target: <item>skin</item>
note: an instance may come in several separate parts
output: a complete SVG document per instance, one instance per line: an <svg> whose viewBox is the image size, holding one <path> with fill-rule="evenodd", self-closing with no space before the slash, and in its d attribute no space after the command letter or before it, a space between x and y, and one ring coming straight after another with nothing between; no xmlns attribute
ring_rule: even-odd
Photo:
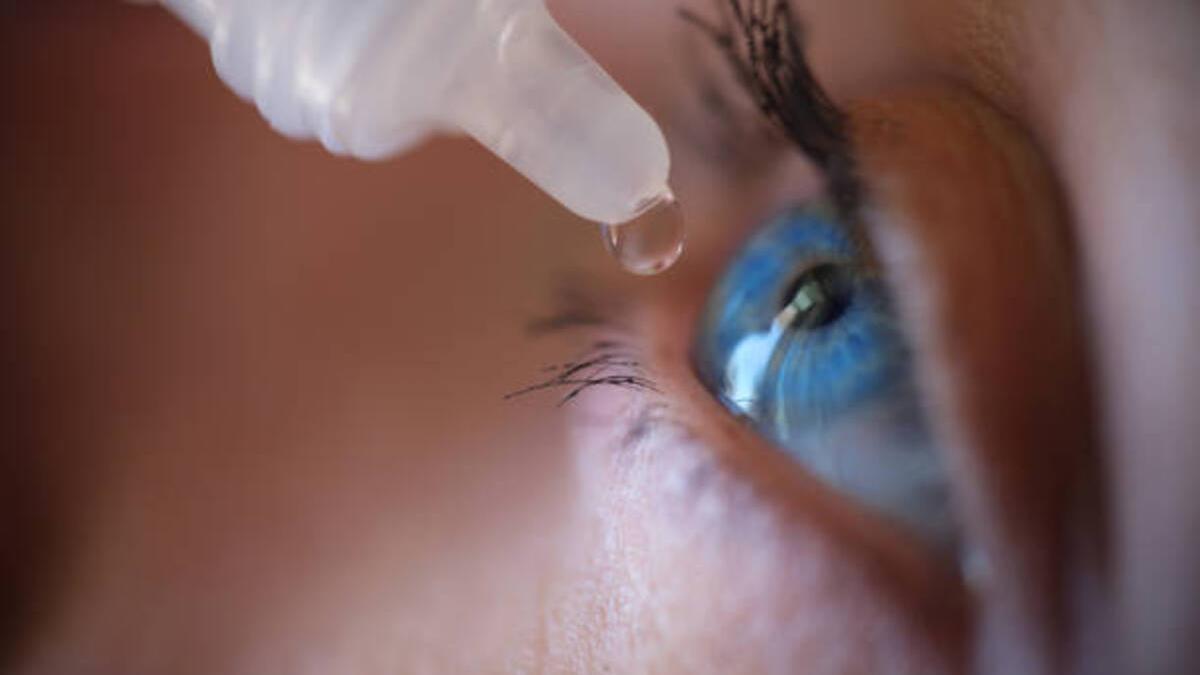
<svg viewBox="0 0 1200 675"><path fill-rule="evenodd" d="M1200 666L1200 561L1199 438L1200 345L1200 128L1200 7L1171 0L798 0L814 73L848 115L871 199L864 226L898 303L965 532L988 564L969 576L904 531L823 485L728 415L694 379L686 355L698 311L727 257L766 216L820 193L820 177L789 145L766 132L707 44L660 2L553 2L562 23L661 121L674 153L673 185L688 218L690 244L679 267L655 280L626 278L604 257L594 234L466 140L442 139L388 164L358 165L276 137L213 78L202 45L161 12L115 4L50 2L6 10L0 72L16 99L3 110L5 299L14 442L3 450L4 669L22 673L500 672L739 673L1187 673ZM558 410L554 398L500 399L598 338L618 339L636 353L661 392L596 389ZM622 325L532 339L523 320L541 314L565 273L587 285ZM698 82L710 82L728 108L720 116L701 103Z"/></svg>

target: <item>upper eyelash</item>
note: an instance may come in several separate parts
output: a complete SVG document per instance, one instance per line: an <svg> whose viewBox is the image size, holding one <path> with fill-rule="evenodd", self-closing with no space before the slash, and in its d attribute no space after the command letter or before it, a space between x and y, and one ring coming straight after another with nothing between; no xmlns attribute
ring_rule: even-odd
<svg viewBox="0 0 1200 675"><path fill-rule="evenodd" d="M826 177L828 195L840 215L851 221L860 207L863 193L849 136L846 116L834 105L809 68L805 55L802 28L786 0L716 0L723 20L715 24L686 9L680 9L680 15L709 36L725 56L735 75L765 117L777 125L794 144L813 161Z"/></svg>
<svg viewBox="0 0 1200 675"><path fill-rule="evenodd" d="M812 74L804 53L800 22L793 14L787 0L716 0L724 19L722 26L714 24L683 8L679 15L706 33L724 54L740 83L752 97L763 115L777 126L826 176L828 197L837 211L847 222L856 222L864 190L858 177L845 115L833 103ZM594 386L617 386L659 393L630 346L612 341L597 341L585 357L545 368L551 375L542 381L507 394L506 400L546 390L569 389L558 405L563 406ZM575 284L568 284L559 299L560 309L552 315L529 322L528 331L535 336L578 328L597 329L617 327L612 309L601 307Z"/></svg>

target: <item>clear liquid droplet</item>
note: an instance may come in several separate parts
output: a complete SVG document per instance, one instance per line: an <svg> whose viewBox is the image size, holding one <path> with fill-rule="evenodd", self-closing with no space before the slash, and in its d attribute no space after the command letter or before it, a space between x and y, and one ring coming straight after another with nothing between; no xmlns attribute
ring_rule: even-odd
<svg viewBox="0 0 1200 675"><path fill-rule="evenodd" d="M670 268L682 254L685 235L682 216L678 204L672 195L668 192L649 203L636 218L620 225L601 225L601 231L607 249L626 271L644 276L656 275Z"/></svg>

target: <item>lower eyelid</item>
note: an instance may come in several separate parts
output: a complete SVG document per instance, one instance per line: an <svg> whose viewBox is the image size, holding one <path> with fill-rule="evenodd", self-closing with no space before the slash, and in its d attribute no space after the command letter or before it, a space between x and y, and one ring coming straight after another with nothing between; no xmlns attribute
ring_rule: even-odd
<svg viewBox="0 0 1200 675"><path fill-rule="evenodd" d="M600 520L612 556L628 568L634 602L653 602L655 617L670 613L676 605L671 592L688 588L686 579L718 592L724 606L751 608L767 632L746 635L739 642L767 653L785 653L791 663L801 662L816 636L794 629L796 621L815 612L826 618L818 626L833 631L819 640L845 640L865 625L888 625L893 639L916 645L906 653L926 656L914 673L958 672L960 636L968 629L965 594L950 570L920 547L820 485L723 411L691 375L685 336L690 332L699 298L681 305L661 298L637 316L630 341L636 343L663 392L659 394L613 390L591 391L569 407L569 444L580 457L581 495ZM864 635L864 646L854 658L873 664L867 672L907 672L880 643ZM717 622L736 631L748 624L744 620ZM686 617L674 617L669 625L691 625Z"/></svg>
<svg viewBox="0 0 1200 675"><path fill-rule="evenodd" d="M965 593L952 570L911 539L820 484L726 413L694 377L688 357L692 334L708 289L684 268L668 283L638 285L637 303L613 303L623 328L612 326L606 311L575 313L590 318L582 326L563 327L573 344L566 352L576 358L598 343L619 344L640 362L659 392L611 387L591 388L560 410L566 417L566 444L575 458L577 482L571 489L590 524L576 532L589 545L589 558L603 561L605 596L630 599L613 619L622 626L661 621L676 627L697 626L694 613L679 608L709 602L711 611L745 611L703 625L723 625L736 632L755 624L757 630L735 635L735 641L764 662L751 670L760 671L805 661L819 645L852 642L860 647L845 652L845 671L934 674L961 671L963 635L969 628ZM696 655L732 636L692 637ZM556 398L529 404L552 406Z"/></svg>

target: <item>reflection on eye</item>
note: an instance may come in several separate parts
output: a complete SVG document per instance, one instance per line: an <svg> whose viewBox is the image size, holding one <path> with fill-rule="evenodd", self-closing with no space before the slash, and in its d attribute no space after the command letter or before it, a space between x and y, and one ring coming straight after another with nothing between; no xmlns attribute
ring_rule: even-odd
<svg viewBox="0 0 1200 675"><path fill-rule="evenodd" d="M695 340L693 360L702 381L732 413L741 417L824 481L904 523L940 547L954 547L955 537L944 474L927 429L912 377L910 353L893 312L883 279L866 263L859 244L829 208L821 206L790 212L767 223L736 254L708 299Z"/></svg>

